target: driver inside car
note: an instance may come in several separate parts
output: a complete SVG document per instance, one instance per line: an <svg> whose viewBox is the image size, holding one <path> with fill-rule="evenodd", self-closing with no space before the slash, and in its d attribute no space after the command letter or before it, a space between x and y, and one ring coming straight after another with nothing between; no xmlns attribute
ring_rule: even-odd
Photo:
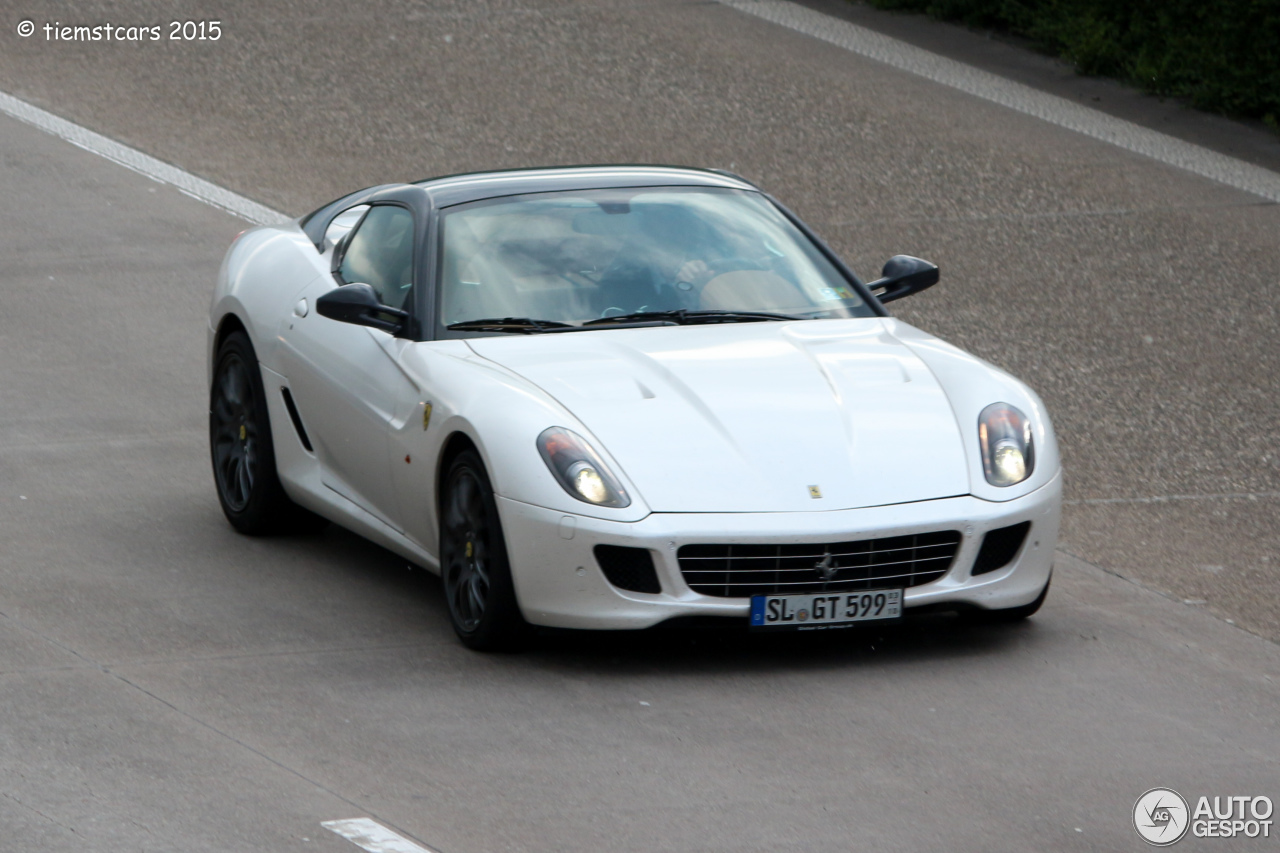
<svg viewBox="0 0 1280 853"><path fill-rule="evenodd" d="M698 308L701 289L720 272L715 264L726 253L718 251L713 230L687 207L665 204L646 204L633 206L626 212L638 219L640 239L624 246L600 278L601 317L641 311L659 311Z"/></svg>

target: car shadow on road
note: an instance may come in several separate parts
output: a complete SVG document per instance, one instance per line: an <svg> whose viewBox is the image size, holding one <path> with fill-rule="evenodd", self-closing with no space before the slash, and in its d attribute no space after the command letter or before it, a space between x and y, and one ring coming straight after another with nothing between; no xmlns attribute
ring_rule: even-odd
<svg viewBox="0 0 1280 853"><path fill-rule="evenodd" d="M954 613L938 612L908 616L892 622L860 625L848 629L790 633L758 633L748 630L745 619L674 620L642 631L597 631L533 628L515 653L497 654L515 667L641 675L657 671L768 671L774 669L838 669L974 658L988 658L1047 641L1049 632L1032 620L1012 625L978 625ZM439 577L352 533L331 524L322 534L278 537L274 544L295 552L314 583L323 566L324 584L332 592L343 588L345 601L365 617L383 616L382 626L402 635L405 641L455 642Z"/></svg>
<svg viewBox="0 0 1280 853"><path fill-rule="evenodd" d="M782 669L789 671L889 666L997 655L1034 643L1040 633L1034 620L1014 625L980 625L951 613L931 613L875 625L861 625L846 629L798 633L755 633L748 630L744 620L710 620L698 622L670 622L645 631L623 632L570 631L538 629L522 656L552 668L567 666L577 671L598 669L616 675L620 673L648 674L658 668L665 672L718 670L763 671Z"/></svg>

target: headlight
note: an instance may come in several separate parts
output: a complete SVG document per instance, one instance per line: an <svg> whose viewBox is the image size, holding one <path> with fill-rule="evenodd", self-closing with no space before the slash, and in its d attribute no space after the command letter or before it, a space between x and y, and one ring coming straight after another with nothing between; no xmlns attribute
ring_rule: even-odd
<svg viewBox="0 0 1280 853"><path fill-rule="evenodd" d="M551 427L541 433L537 441L539 452L549 468L563 488L575 498L595 505L619 508L629 506L630 500L624 489L586 440L570 430L558 427Z"/></svg>
<svg viewBox="0 0 1280 853"><path fill-rule="evenodd" d="M995 403L985 408L979 416L979 437L985 477L991 485L1001 487L1010 486L1026 480L1034 470L1034 447L1031 424L1028 418L1018 409L1006 403Z"/></svg>

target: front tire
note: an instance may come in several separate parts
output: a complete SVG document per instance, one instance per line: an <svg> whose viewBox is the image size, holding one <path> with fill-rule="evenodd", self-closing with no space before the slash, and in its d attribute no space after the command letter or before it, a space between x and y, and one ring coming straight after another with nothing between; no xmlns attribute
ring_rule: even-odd
<svg viewBox="0 0 1280 853"><path fill-rule="evenodd" d="M471 449L454 456L446 474L441 517L441 575L453 628L463 644L477 651L511 650L519 645L528 629L517 602L504 539L492 488L479 456Z"/></svg>
<svg viewBox="0 0 1280 853"><path fill-rule="evenodd" d="M228 521L241 533L255 535L292 531L314 525L318 518L295 504L288 498L278 478L265 392L257 359L247 334L237 330L229 335L218 348L210 396L209 426L211 458L219 502Z"/></svg>

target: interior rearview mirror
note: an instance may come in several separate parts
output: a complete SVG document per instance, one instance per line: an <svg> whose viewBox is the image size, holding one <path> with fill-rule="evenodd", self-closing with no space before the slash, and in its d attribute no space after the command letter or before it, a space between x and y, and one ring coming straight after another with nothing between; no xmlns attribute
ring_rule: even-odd
<svg viewBox="0 0 1280 853"><path fill-rule="evenodd" d="M926 260L906 255L895 255L884 265L881 278L866 285L878 298L881 303L889 302L921 291L930 287L938 282L940 277L939 268Z"/></svg>
<svg viewBox="0 0 1280 853"><path fill-rule="evenodd" d="M371 286L365 283L351 283L332 290L316 300L316 309L321 315L337 321L373 327L395 335L403 332L409 316L406 312L381 304Z"/></svg>

